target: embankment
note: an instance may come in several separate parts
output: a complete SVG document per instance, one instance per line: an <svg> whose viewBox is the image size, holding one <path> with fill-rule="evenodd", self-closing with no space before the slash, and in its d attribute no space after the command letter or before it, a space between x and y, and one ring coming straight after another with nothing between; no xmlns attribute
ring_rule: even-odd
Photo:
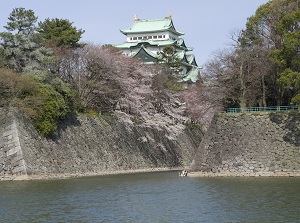
<svg viewBox="0 0 300 223"><path fill-rule="evenodd" d="M222 113L215 114L209 129L205 135L198 149L195 157L190 168L195 172L189 176L300 176L300 113L297 111L286 112L270 113L265 112L257 113L240 113L236 114Z"/></svg>
<svg viewBox="0 0 300 223"><path fill-rule="evenodd" d="M185 125L173 123L168 119L161 125L154 126L146 125L143 121L136 117L117 112L115 114L96 117L81 115L70 117L61 124L57 134L49 138L43 138L38 135L30 122L16 111L12 109L6 109L2 108L0 111L0 180L47 178L51 178L93 175L111 173L139 171L157 169L182 168L189 166L203 134L201 129L193 128L189 128Z"/></svg>

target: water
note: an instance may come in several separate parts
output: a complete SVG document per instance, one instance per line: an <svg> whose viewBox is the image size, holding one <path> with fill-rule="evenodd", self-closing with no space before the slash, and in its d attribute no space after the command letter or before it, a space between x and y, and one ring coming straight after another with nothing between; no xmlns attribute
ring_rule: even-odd
<svg viewBox="0 0 300 223"><path fill-rule="evenodd" d="M147 173L92 177L62 180L9 182L0 182L0 222L6 223L29 222L140 222L203 222L207 223L232 222L249 223L300 222L300 178L192 178L178 177L177 172L159 172L157 173Z"/></svg>

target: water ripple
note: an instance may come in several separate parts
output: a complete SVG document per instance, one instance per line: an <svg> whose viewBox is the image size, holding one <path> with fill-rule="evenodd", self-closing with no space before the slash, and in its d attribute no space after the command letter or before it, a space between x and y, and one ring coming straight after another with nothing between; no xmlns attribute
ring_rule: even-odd
<svg viewBox="0 0 300 223"><path fill-rule="evenodd" d="M84 223L103 222L201 222L209 223L222 222L238 223L263 222L300 222L300 178L179 178L177 172L160 172L156 173L126 174L122 175L91 177L63 180L37 181L11 182L0 182L0 222L10 223L27 222L80 222Z"/></svg>

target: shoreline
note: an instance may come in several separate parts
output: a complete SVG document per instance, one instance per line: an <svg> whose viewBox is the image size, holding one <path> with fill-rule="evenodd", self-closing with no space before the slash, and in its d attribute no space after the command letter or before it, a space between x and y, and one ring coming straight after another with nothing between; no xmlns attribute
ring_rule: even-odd
<svg viewBox="0 0 300 223"><path fill-rule="evenodd" d="M199 178L204 177L250 177L300 177L300 171L286 171L264 172L243 172L233 171L215 172L217 173L212 172L192 171L188 173L188 177L196 178L199 177Z"/></svg>
<svg viewBox="0 0 300 223"><path fill-rule="evenodd" d="M115 170L103 171L95 172L73 173L68 173L46 174L41 174L39 175L35 174L31 175L27 174L22 175L18 175L0 176L0 181L17 181L38 180L51 180L68 179L86 177L100 176L113 175L125 174L142 173L160 172L171 171L179 171L183 169L179 168L170 168L164 167L166 168L149 168L143 169L121 170Z"/></svg>
<svg viewBox="0 0 300 223"><path fill-rule="evenodd" d="M67 179L87 177L114 175L141 173L163 172L174 171L181 171L185 168L171 168L166 167L162 168L149 168L143 169L121 170L114 170L94 172L76 173L66 173L48 174L18 175L0 176L0 181L20 181L43 180L54 180ZM300 171L291 171L285 172L281 171L273 172L260 172L244 173L236 171L230 172L231 171L221 172L211 172L193 171L189 171L186 177L197 178L204 178L225 177L223 178L230 177L258 177L256 178L263 177L300 177Z"/></svg>

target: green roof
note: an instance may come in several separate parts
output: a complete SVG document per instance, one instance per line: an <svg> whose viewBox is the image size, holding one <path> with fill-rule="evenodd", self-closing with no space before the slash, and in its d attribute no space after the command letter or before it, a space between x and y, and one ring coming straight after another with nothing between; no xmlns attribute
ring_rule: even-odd
<svg viewBox="0 0 300 223"><path fill-rule="evenodd" d="M140 49L140 50L133 56L141 60L143 63L148 64L152 64L156 62L157 62L158 57L159 56L155 54L148 50L143 46Z"/></svg>
<svg viewBox="0 0 300 223"><path fill-rule="evenodd" d="M187 61L185 57L185 52L183 51L179 51L177 52L176 53L177 57L181 60L184 60L184 62L188 62Z"/></svg>
<svg viewBox="0 0 300 223"><path fill-rule="evenodd" d="M186 54L186 58L187 58L189 64L196 66L198 66L196 62L195 57L193 54Z"/></svg>
<svg viewBox="0 0 300 223"><path fill-rule="evenodd" d="M115 47L120 48L126 48L135 47L142 44L149 44L155 46L165 46L174 44L177 41L173 40L166 40L156 41L146 40L142 40L144 41L132 42L125 42L121 44L115 45Z"/></svg>
<svg viewBox="0 0 300 223"><path fill-rule="evenodd" d="M148 44L154 46L165 46L174 45L178 47L187 51L189 51L189 48L186 47L185 44L181 44L184 42L178 42L178 40L154 40L156 41L148 40L141 40L143 41L133 42L123 42L125 43L115 45L115 47L123 49L127 49L133 47L138 47L141 45L146 45Z"/></svg>
<svg viewBox="0 0 300 223"><path fill-rule="evenodd" d="M194 83L198 81L199 79L199 68L197 67L193 67L182 79L182 81L190 81Z"/></svg>
<svg viewBox="0 0 300 223"><path fill-rule="evenodd" d="M143 33L150 32L167 31L167 30L172 32L178 35L184 35L184 33L182 32L176 31L176 30L173 24L172 19L166 18L162 19L146 20L141 20L139 19L133 22L135 23L133 25L130 29L126 29L120 30L122 33L126 35L126 34Z"/></svg>
<svg viewBox="0 0 300 223"><path fill-rule="evenodd" d="M154 53L149 50L143 45L142 45L138 52L132 57L140 58L143 62L148 62L150 63L157 60L159 57L158 55ZM179 59L181 64L191 67L193 66L190 64L189 63L184 52L185 51L178 51L180 52L176 52L176 54ZM149 58L156 59L154 60L149 60Z"/></svg>

